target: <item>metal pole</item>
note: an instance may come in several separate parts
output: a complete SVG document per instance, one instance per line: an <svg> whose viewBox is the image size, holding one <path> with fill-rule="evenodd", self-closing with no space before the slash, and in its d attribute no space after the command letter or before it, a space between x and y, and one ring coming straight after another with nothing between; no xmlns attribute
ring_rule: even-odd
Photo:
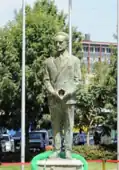
<svg viewBox="0 0 119 170"><path fill-rule="evenodd" d="M117 0L117 160L119 160L119 0ZM119 170L119 163L117 163L117 170Z"/></svg>
<svg viewBox="0 0 119 170"><path fill-rule="evenodd" d="M21 117L21 161L22 165L21 166L21 170L24 170L25 156L25 43L26 45L25 38L25 0L22 0L22 16L23 20L22 25L22 93L21 106L22 110Z"/></svg>
<svg viewBox="0 0 119 170"><path fill-rule="evenodd" d="M72 15L71 17L72 11L72 0L69 0L69 53L71 57L72 55Z"/></svg>

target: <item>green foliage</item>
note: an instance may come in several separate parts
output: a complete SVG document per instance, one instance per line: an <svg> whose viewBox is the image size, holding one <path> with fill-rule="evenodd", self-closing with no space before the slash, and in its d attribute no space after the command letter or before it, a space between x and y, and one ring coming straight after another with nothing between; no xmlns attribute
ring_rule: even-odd
<svg viewBox="0 0 119 170"><path fill-rule="evenodd" d="M84 83L86 79L87 69L87 68L84 62L81 62L81 70L82 76L82 80Z"/></svg>
<svg viewBox="0 0 119 170"><path fill-rule="evenodd" d="M104 85L105 81L106 81L105 77L108 75L108 71L109 65L107 62L96 62L94 65L94 72L95 76L94 79L94 83L97 84Z"/></svg>
<svg viewBox="0 0 119 170"><path fill-rule="evenodd" d="M28 128L30 122L38 122L42 118L43 114L47 114L49 113L47 105L47 101L44 88L43 81L43 68L42 64L44 60L49 57L55 53L55 46L53 37L56 32L59 31L67 30L68 27L66 23L66 16L63 12L59 12L53 1L48 2L48 0L37 0L32 7L26 5L26 128ZM0 120L0 124L10 128L16 128L20 127L21 113L21 77L22 55L22 14L21 10L17 13L16 11L14 21L9 22L3 29L0 29L0 74L0 110L4 113ZM81 37L81 33L74 28L73 31L73 41L74 53L79 56L79 52L81 45L80 46Z"/></svg>
<svg viewBox="0 0 119 170"><path fill-rule="evenodd" d="M105 148L106 147L100 146L95 146L93 145L89 146L83 145L85 146L75 146L73 147L73 151L74 151L82 156L87 160L94 160L98 159L105 160L115 160L116 156L116 151L113 150L113 151L107 149L106 151Z"/></svg>
<svg viewBox="0 0 119 170"><path fill-rule="evenodd" d="M104 63L105 65L102 70L103 70L100 77L102 77L100 84L102 85L100 87L102 99L105 99L99 102L103 103L102 104L102 107L108 110L107 114L101 113L104 115L105 119L104 123L108 126L110 126L110 128L115 128L116 126L116 120L117 114L116 116L117 102L117 52L116 48L112 47L113 54L110 59L110 64L106 66L106 64ZM98 81L97 81L98 83L100 82Z"/></svg>
<svg viewBox="0 0 119 170"><path fill-rule="evenodd" d="M100 101L105 100L100 97L102 97L101 94L102 92L100 91L100 87L94 88L94 86L90 86L87 88L79 88L78 92L77 93L77 107L78 105L77 113L78 117L79 115L78 120L78 126L83 125L87 127L89 131L94 125L102 123L104 120L103 114L102 116L101 113L101 105Z"/></svg>
<svg viewBox="0 0 119 170"><path fill-rule="evenodd" d="M97 62L94 66L94 73L93 75L88 78L90 78L88 84L84 83L82 87L79 87L78 91L77 92L77 97L78 109L76 115L76 125L78 126L82 125L87 126L88 130L93 126L100 124L102 124L105 129L114 128L116 128L116 115L117 97L116 99L117 93L117 86L116 88L117 80L117 62L116 58L117 54L115 48L112 48L113 52L113 54L111 57L110 64L106 62Z"/></svg>
<svg viewBox="0 0 119 170"><path fill-rule="evenodd" d="M36 128L38 129L42 128L40 129L48 129L46 130L51 129L51 116L48 114L44 114L40 120L39 120Z"/></svg>

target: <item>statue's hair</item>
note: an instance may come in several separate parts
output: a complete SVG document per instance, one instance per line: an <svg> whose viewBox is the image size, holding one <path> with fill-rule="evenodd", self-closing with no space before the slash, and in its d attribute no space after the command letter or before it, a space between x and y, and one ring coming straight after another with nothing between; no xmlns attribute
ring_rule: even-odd
<svg viewBox="0 0 119 170"><path fill-rule="evenodd" d="M69 38L69 35L67 33L63 32L59 32L55 35L54 39L56 39L57 36L61 36L60 35L65 37L65 41L66 39L68 42Z"/></svg>

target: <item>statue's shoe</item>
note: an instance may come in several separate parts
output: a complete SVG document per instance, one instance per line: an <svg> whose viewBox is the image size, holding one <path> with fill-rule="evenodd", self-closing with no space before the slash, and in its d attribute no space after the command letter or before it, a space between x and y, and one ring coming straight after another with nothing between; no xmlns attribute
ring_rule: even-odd
<svg viewBox="0 0 119 170"><path fill-rule="evenodd" d="M72 158L71 151L67 150L65 152L65 157L66 159L70 159L71 161Z"/></svg>
<svg viewBox="0 0 119 170"><path fill-rule="evenodd" d="M59 157L60 151L58 150L59 151L54 151L52 154L52 156L51 154L49 158L58 158Z"/></svg>

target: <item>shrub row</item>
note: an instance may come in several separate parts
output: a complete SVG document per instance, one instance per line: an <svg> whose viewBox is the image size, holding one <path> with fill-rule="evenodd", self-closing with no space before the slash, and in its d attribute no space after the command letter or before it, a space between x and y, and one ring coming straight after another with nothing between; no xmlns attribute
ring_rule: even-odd
<svg viewBox="0 0 119 170"><path fill-rule="evenodd" d="M105 148L107 147L103 146L96 146L92 145L90 146L84 145L82 146L75 146L73 147L73 151L79 154L85 158L87 160L94 160L98 159L105 160L110 160L108 159L112 160L116 160L116 152L114 149L113 151L109 149L109 150Z"/></svg>

